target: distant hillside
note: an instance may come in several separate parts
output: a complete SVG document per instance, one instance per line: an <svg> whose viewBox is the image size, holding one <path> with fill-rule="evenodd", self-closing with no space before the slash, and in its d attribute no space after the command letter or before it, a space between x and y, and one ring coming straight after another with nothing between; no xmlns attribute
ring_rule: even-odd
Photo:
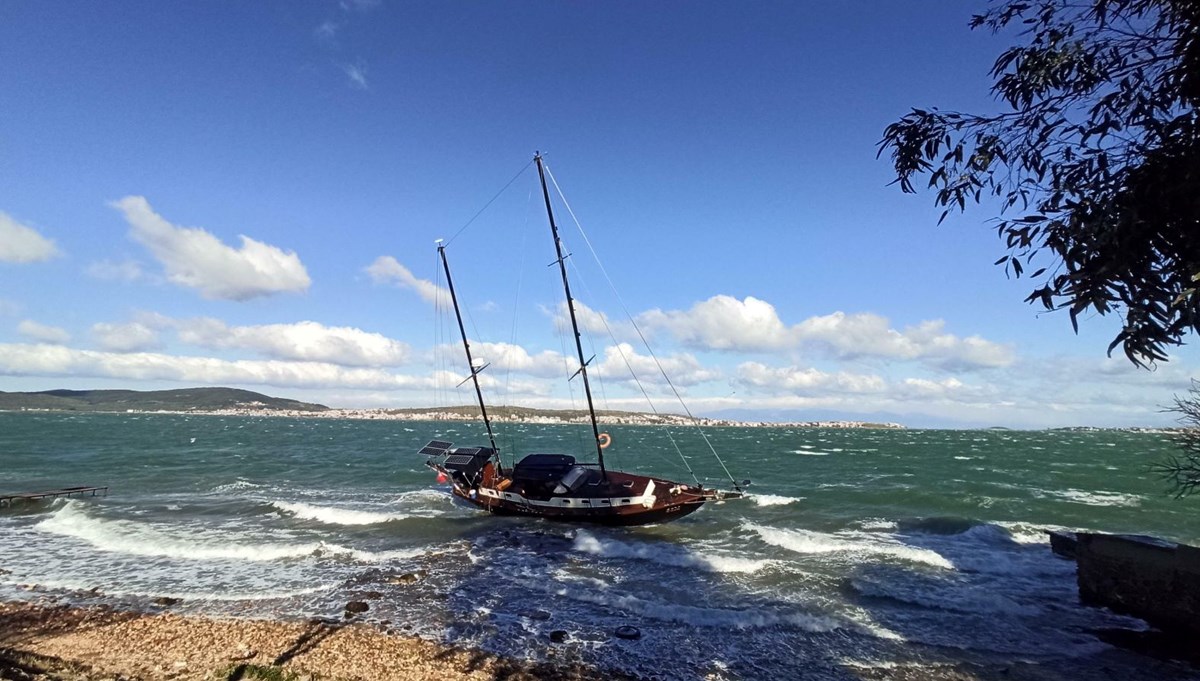
<svg viewBox="0 0 1200 681"><path fill-rule="evenodd" d="M281 398L277 398L250 391L227 388L190 388L186 389L153 391L115 390L56 390L37 392L0 392L0 410L20 410L25 409L108 412L115 411L204 411L234 409L262 410L266 411L287 410L315 412L328 410L327 406Z"/></svg>

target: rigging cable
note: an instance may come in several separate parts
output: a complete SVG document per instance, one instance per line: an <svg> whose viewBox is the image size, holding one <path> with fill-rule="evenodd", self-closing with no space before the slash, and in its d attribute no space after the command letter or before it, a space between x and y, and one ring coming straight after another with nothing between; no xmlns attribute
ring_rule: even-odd
<svg viewBox="0 0 1200 681"><path fill-rule="evenodd" d="M521 168L494 196L445 242L446 247L468 227L498 198L535 162L532 159Z"/></svg>
<svg viewBox="0 0 1200 681"><path fill-rule="evenodd" d="M546 173L554 185L555 189L571 217L598 265L625 314L665 380L687 415L691 419L705 443L719 463L736 490L741 491L740 487L715 449L704 430L699 425L698 420L690 411L678 390L665 371L656 354L653 350L622 299L606 269L596 253L580 222L570 206L550 169L546 166Z"/></svg>

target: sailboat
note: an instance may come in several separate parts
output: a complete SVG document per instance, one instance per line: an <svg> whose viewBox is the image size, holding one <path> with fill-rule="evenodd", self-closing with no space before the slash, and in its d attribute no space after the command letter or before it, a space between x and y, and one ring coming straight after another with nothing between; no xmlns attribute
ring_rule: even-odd
<svg viewBox="0 0 1200 681"><path fill-rule="evenodd" d="M485 365L477 367L471 352L443 243L438 242L438 253L446 278L472 381L488 437L487 446L456 447L449 441L433 440L417 453L430 457L425 464L438 472L439 480L450 482L453 495L473 506L496 515L527 516L563 521L628 526L673 521L691 514L708 502L743 497L741 486L731 477L734 491L722 491L699 483L688 484L653 476L608 469L604 460L604 450L611 444L611 437L600 430L597 417L564 255L546 181L546 172L540 152L535 159L572 327L579 366L574 376L581 377L589 414L595 461L579 461L574 455L559 453L536 453L527 455L510 467L504 467L478 377Z"/></svg>

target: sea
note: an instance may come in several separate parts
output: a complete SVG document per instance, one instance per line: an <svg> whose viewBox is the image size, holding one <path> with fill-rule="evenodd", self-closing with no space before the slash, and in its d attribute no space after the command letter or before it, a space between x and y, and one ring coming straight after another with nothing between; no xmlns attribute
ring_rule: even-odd
<svg viewBox="0 0 1200 681"><path fill-rule="evenodd" d="M634 528L610 528L491 516L456 503L416 451L434 437L465 446L487 442L478 423L198 415L0 412L0 494L79 485L108 485L108 496L16 505L0 511L0 598L157 610L156 598L181 599L171 611L223 618L342 619L347 601L364 600L370 610L355 617L389 631L532 660L575 662L661 679L839 678L842 669L1023 661L1058 665L1105 650L1098 629L1145 629L1142 621L1079 605L1073 563L1052 555L1045 530L1061 528L1147 534L1183 542L1200 543L1200 502L1173 498L1150 466L1174 453L1167 435L1146 432L1082 431L815 429L779 427L688 429L610 427L609 467L691 480L683 457L704 483L728 488L731 482L709 448L719 452L735 481L750 480L747 498L714 503L674 523ZM566 425L501 424L500 446L507 455L586 452L588 432ZM638 639L618 638L619 627L636 627Z"/></svg>

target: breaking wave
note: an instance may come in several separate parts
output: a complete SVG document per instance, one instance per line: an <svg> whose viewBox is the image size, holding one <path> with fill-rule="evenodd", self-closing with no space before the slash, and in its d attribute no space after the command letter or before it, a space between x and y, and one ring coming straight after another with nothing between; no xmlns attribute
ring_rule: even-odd
<svg viewBox="0 0 1200 681"><path fill-rule="evenodd" d="M401 513L388 513L347 509L335 507L313 505L300 502L273 501L271 505L280 510L298 519L315 521L327 524L338 525L364 525L377 524L406 519L413 516Z"/></svg>
<svg viewBox="0 0 1200 681"><path fill-rule="evenodd" d="M946 569L955 569L954 564L933 550L908 546L873 533L845 532L830 534L805 530L782 529L748 523L743 523L743 528L755 532L766 543L800 554L868 554L886 556Z"/></svg>
<svg viewBox="0 0 1200 681"><path fill-rule="evenodd" d="M754 573L773 562L765 559L757 560L717 554L703 554L680 547L659 543L635 544L598 537L585 530L578 530L571 548L576 551L606 557L639 559L677 567L696 568L712 572Z"/></svg>

